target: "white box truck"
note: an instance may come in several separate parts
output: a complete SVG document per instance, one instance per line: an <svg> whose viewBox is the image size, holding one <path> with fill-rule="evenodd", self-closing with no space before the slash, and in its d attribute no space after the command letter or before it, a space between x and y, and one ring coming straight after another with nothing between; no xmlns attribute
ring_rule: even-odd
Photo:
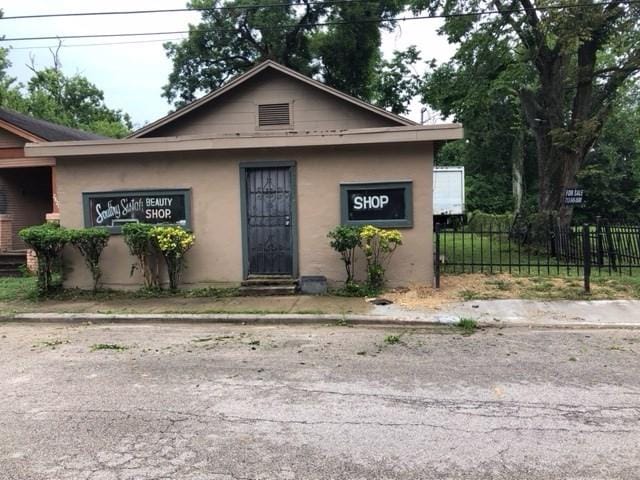
<svg viewBox="0 0 640 480"><path fill-rule="evenodd" d="M454 167L434 167L433 176L433 216L462 216L465 212L465 190L464 167L460 166Z"/></svg>

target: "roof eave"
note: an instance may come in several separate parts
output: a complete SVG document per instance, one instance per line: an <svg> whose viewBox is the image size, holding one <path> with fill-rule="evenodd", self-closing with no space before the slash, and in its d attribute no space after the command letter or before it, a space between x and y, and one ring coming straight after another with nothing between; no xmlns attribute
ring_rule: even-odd
<svg viewBox="0 0 640 480"><path fill-rule="evenodd" d="M0 119L0 128L4 129L17 136L31 142L40 142L47 140L11 123L4 120Z"/></svg>
<svg viewBox="0 0 640 480"><path fill-rule="evenodd" d="M51 142L40 144L26 144L24 154L28 157L50 156L55 157L80 157L85 156L154 153L164 153L186 151L221 150L240 150L274 148L285 148L375 144L385 144L455 140L463 137L463 129L461 124L426 126L389 127L317 132L281 132L251 136L242 135L194 136L138 138L118 140L103 140L64 142Z"/></svg>

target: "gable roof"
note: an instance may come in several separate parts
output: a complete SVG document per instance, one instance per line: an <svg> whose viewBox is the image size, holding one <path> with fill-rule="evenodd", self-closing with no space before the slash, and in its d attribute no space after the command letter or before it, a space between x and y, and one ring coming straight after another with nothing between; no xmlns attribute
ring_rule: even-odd
<svg viewBox="0 0 640 480"><path fill-rule="evenodd" d="M178 110L147 125L132 133L128 138L138 138L148 134L203 106L213 100L223 95L264 71L270 68L325 92L347 102L393 121L400 126L408 126L417 125L417 123L344 93L321 82L313 79L271 60L267 60L227 82L223 86L192 102Z"/></svg>
<svg viewBox="0 0 640 480"><path fill-rule="evenodd" d="M107 137L64 126L43 120L8 109L0 107L0 128L5 128L17 135L31 141L54 141L103 139Z"/></svg>

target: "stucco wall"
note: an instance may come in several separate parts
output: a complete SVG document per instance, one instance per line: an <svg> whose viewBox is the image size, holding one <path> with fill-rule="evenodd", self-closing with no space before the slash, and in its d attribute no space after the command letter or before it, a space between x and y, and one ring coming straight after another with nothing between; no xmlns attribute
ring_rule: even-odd
<svg viewBox="0 0 640 480"><path fill-rule="evenodd" d="M231 282L236 284L242 280L242 256L240 183L239 162L292 160L296 162L299 260L299 274L304 275L326 275L331 282L344 280L343 267L338 256L328 245L326 233L340 222L339 182L413 180L413 228L403 229L404 243L392 259L388 274L389 284L432 283L432 143L415 143L367 147L297 149L233 152L198 152L158 155L59 159L57 164L58 196L60 203L61 224L68 227L83 227L82 192L136 189L192 188L192 218L196 244L188 255L188 267L184 276L185 283ZM129 276L132 260L120 236L113 236L102 258L105 285L112 287L138 286L142 283L139 275ZM70 286L90 287L90 279L82 260L70 248L64 255L69 268L66 282Z"/></svg>
<svg viewBox="0 0 640 480"><path fill-rule="evenodd" d="M153 137L191 135L204 135L216 133L250 133L256 131L257 106L261 104L276 103L292 103L293 130L321 130L366 128L394 126L399 125L389 119L339 99L330 94L275 71L266 71L255 77L205 106L190 113L185 118L152 132L148 135Z"/></svg>

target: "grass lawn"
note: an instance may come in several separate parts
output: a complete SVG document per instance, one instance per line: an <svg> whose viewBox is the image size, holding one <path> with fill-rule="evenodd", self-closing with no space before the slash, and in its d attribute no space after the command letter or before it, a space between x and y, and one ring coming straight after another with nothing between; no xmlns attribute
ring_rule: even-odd
<svg viewBox="0 0 640 480"><path fill-rule="evenodd" d="M583 265L580 259L569 261L549 255L550 248L542 248L523 245L510 239L507 235L497 234L492 235L475 233L443 231L440 237L440 247L441 271L445 273L506 273L532 275L561 276L573 276L582 277ZM606 254L603 259L605 264L600 267L592 264L592 275L597 276L640 276L640 258L627 257L623 259L625 264L636 263L618 269L610 268ZM628 247L633 255L638 255L636 246L630 244Z"/></svg>

